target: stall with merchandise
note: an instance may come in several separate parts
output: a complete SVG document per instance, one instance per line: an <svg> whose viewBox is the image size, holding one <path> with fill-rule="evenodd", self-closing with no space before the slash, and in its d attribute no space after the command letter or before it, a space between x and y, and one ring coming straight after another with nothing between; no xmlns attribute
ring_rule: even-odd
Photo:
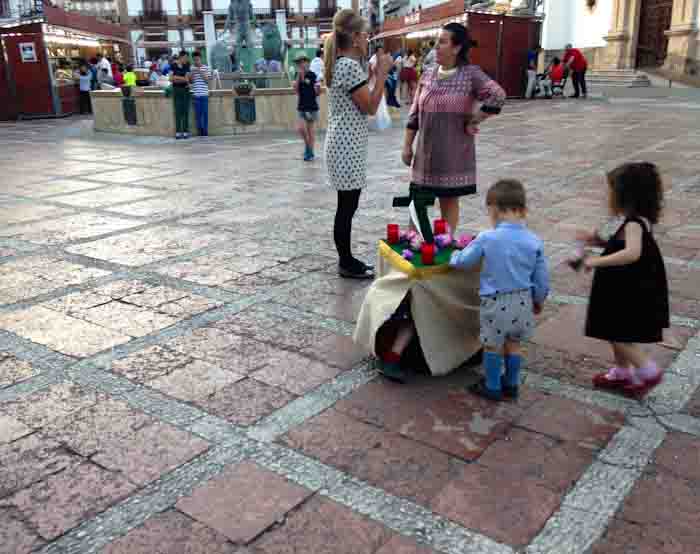
<svg viewBox="0 0 700 554"><path fill-rule="evenodd" d="M464 1L454 0L433 7L417 11L405 16L386 19L381 32L373 37L373 41L382 43L388 52L412 51L420 57L426 54L431 41L436 41L443 26L452 22L458 22L468 27L472 36L478 46L470 52L470 61L482 67L484 71L501 84L510 97L522 97L524 92L528 50L536 46L540 40L542 16L506 12L502 10L474 9L464 10Z"/></svg>
<svg viewBox="0 0 700 554"><path fill-rule="evenodd" d="M0 57L0 98L4 99L0 119L66 116L78 111L78 93L75 77L75 71L81 62L86 61L100 53L116 61L120 58L127 59L130 54L127 29L122 26L106 23L95 18L66 12L57 8L45 5L42 13L26 18L4 21L0 26L0 48L4 55Z"/></svg>

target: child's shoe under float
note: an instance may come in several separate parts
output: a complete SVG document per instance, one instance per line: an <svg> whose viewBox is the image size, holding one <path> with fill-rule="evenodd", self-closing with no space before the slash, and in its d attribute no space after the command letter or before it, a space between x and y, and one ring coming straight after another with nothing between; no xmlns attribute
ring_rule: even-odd
<svg viewBox="0 0 700 554"><path fill-rule="evenodd" d="M388 379L395 382L405 384L408 378L407 374L401 367L400 362L388 362L378 358L376 361L375 366L379 374Z"/></svg>

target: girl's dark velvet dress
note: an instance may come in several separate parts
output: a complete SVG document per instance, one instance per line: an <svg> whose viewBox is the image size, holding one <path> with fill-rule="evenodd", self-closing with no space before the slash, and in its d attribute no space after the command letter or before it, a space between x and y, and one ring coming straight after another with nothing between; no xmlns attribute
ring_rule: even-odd
<svg viewBox="0 0 700 554"><path fill-rule="evenodd" d="M636 262L628 265L597 268L595 271L589 305L585 332L588 337L619 343L655 343L663 341L663 329L670 326L668 291L668 286L664 262L659 248L647 223L639 218L627 218L608 242L602 255L606 256L625 249L624 231L627 224L633 222L640 224L643 230L641 258Z"/></svg>

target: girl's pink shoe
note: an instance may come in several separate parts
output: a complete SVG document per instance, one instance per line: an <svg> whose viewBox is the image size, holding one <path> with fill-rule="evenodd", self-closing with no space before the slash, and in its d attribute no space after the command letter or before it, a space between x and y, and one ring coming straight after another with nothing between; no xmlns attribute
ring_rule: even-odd
<svg viewBox="0 0 700 554"><path fill-rule="evenodd" d="M641 397L646 395L663 381L664 372L654 364L652 364L648 367L643 369L640 383L631 383L624 387L624 392L630 396Z"/></svg>
<svg viewBox="0 0 700 554"><path fill-rule="evenodd" d="M612 367L605 373L596 374L593 378L593 383L595 387L604 389L621 390L633 384L631 371L625 368Z"/></svg>

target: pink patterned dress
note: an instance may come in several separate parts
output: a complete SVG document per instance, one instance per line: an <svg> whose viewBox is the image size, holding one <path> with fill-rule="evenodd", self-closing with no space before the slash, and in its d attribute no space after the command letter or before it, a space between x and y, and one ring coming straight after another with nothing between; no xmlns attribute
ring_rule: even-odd
<svg viewBox="0 0 700 554"><path fill-rule="evenodd" d="M438 66L426 70L421 79L409 116L407 128L418 132L417 142L411 175L412 186L434 193L439 197L454 197L477 193L475 138L465 132L465 127L477 104L481 103L481 110L486 113L499 114L505 101L505 91L476 65L459 66L455 74L446 78L438 79Z"/></svg>

